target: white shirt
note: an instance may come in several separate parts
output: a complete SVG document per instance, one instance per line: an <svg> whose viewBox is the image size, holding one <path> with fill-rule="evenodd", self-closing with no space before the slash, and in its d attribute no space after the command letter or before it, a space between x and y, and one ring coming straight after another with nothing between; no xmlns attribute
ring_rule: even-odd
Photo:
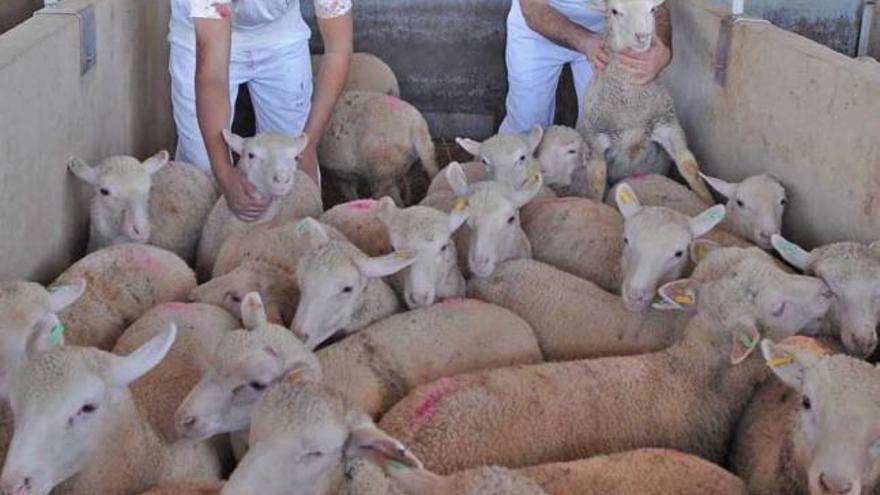
<svg viewBox="0 0 880 495"><path fill-rule="evenodd" d="M195 41L193 18L228 19L232 22L232 42L235 50L257 50L281 46L310 39L311 32L301 15L299 0L172 0L172 11L169 40L174 43L180 43L194 47ZM351 9L351 0L314 0L316 16L323 18L332 18L347 14Z"/></svg>

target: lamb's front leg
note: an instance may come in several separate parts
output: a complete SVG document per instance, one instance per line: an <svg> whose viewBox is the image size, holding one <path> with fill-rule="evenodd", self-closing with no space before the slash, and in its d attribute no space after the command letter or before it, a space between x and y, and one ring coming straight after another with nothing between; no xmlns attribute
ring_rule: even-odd
<svg viewBox="0 0 880 495"><path fill-rule="evenodd" d="M699 174L700 170L696 158L689 149L684 131L677 121L677 119L667 123L657 123L652 132L652 139L665 149L675 162L680 173L694 192L702 199L711 205L715 201Z"/></svg>
<svg viewBox="0 0 880 495"><path fill-rule="evenodd" d="M597 133L586 136L589 147L590 153L586 163L586 168L588 179L588 191L590 199L600 202L604 201L604 196L607 185L608 167L605 157L607 151L611 146L611 141L609 136L604 133Z"/></svg>

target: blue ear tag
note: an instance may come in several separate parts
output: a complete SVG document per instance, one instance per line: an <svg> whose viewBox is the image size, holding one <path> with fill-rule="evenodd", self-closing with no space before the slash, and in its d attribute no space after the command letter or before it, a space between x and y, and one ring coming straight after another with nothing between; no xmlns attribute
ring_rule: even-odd
<svg viewBox="0 0 880 495"><path fill-rule="evenodd" d="M50 344L54 345L58 345L61 343L65 329L64 325L58 322L50 331L49 336L49 340Z"/></svg>
<svg viewBox="0 0 880 495"><path fill-rule="evenodd" d="M781 254L793 255L797 253L799 249L799 247L789 241L784 239L780 239L774 246Z"/></svg>
<svg viewBox="0 0 880 495"><path fill-rule="evenodd" d="M308 228L308 226L307 219L301 219L297 224L296 229L298 233L303 234Z"/></svg>

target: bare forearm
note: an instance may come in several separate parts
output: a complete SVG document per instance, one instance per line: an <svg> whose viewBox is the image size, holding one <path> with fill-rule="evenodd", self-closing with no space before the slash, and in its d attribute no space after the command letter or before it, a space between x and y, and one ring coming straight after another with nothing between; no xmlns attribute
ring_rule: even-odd
<svg viewBox="0 0 880 495"><path fill-rule="evenodd" d="M672 50L672 30L671 15L668 7L665 3L658 6L654 14L656 29L656 34L659 40L671 50Z"/></svg>
<svg viewBox="0 0 880 495"><path fill-rule="evenodd" d="M581 52L585 52L587 44L591 37L602 36L573 22L550 6L547 0L519 0L527 24L530 28L547 38L565 47Z"/></svg>
<svg viewBox="0 0 880 495"><path fill-rule="evenodd" d="M196 74L196 101L199 125L213 172L217 176L227 173L232 167L231 158L226 144L222 136L222 131L228 124L230 117L228 86L224 83L202 77Z"/></svg>

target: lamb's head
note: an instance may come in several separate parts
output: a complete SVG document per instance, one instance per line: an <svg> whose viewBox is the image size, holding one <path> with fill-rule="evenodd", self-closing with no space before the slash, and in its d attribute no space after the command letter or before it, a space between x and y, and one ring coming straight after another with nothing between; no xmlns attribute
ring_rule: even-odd
<svg viewBox="0 0 880 495"><path fill-rule="evenodd" d="M455 213L448 215L431 207L415 206L404 209L397 208L392 200L386 197L381 200L379 206L378 217L385 224L394 250L418 253L412 265L402 271L404 299L408 307L413 308L430 306L436 301L438 291L450 275L461 278L455 244L451 236L467 220L464 215Z"/></svg>
<svg viewBox="0 0 880 495"><path fill-rule="evenodd" d="M204 439L217 434L248 429L253 407L269 388L283 379L293 377L304 380L320 380L320 366L314 354L305 348L301 341L286 328L268 322L259 295L254 292L245 296L241 309L244 328L224 335L216 351L214 362L180 406L175 415L176 426L181 436L193 439Z"/></svg>
<svg viewBox="0 0 880 495"><path fill-rule="evenodd" d="M225 129L223 135L226 142L230 149L240 156L237 166L245 175L256 191L266 197L280 197L285 196L292 192L294 187L295 174L298 167L299 155L305 148L308 142L308 138L305 133L293 138L277 134L262 133L250 138L243 138Z"/></svg>
<svg viewBox="0 0 880 495"><path fill-rule="evenodd" d="M808 252L780 236L774 236L772 241L774 247L784 259L800 270L818 276L829 286L835 297L832 313L834 323L840 327L842 341L848 353L860 357L867 357L873 353L878 344L877 327L880 316L880 252L875 248L857 242L845 242L827 245Z"/></svg>
<svg viewBox="0 0 880 495"><path fill-rule="evenodd" d="M786 346L786 341L777 345L765 339L761 345L764 356L775 375L800 395L796 406L799 411L795 419L793 434L794 458L801 475L808 483L810 495L829 495L874 493L880 479L880 369L873 365L844 355L824 355L818 352Z"/></svg>
<svg viewBox="0 0 880 495"><path fill-rule="evenodd" d="M308 348L314 349L339 331L347 328L352 322L357 311L361 310L366 300L366 292L371 281L400 271L414 263L419 253L412 251L396 251L384 256L368 257L348 241L332 241L323 226L311 217L300 221L299 227L308 237L311 247L298 263L296 276L301 296L292 327L303 337Z"/></svg>
<svg viewBox="0 0 880 495"><path fill-rule="evenodd" d="M47 290L39 284L28 282L0 282L0 398L5 398L8 393L8 385L12 375L17 369L26 353L26 349L30 346L42 351L54 345L63 344L63 328L55 315L75 302L85 290L85 280L73 285L55 287Z"/></svg>
<svg viewBox="0 0 880 495"><path fill-rule="evenodd" d="M346 459L355 456L374 453L420 469L421 464L402 444L378 429L368 416L348 408L343 398L318 383L300 382L284 382L268 391L254 411L250 437L250 448L224 488L222 495L285 495L291 493L291 487L296 487L299 495L321 495L338 492Z"/></svg>
<svg viewBox="0 0 880 495"><path fill-rule="evenodd" d="M265 263L253 262L246 262L230 272L215 278L193 289L189 295L190 302L199 302L216 305L225 309L240 319L243 297L252 292L260 293L269 321L274 323L285 324L291 321L299 296L294 277L285 271Z"/></svg>
<svg viewBox="0 0 880 495"><path fill-rule="evenodd" d="M771 236L781 234L783 215L787 200L786 190L779 179L769 173L750 177L739 183L729 183L722 180L701 174L704 180L727 199L727 210L730 221L737 234L750 240L764 249L772 249Z"/></svg>
<svg viewBox="0 0 880 495"><path fill-rule="evenodd" d="M576 169L585 167L589 154L588 145L577 131L571 128L563 126L551 126L545 131L536 155L540 165L545 184L549 186L570 186L572 179L572 175Z"/></svg>
<svg viewBox="0 0 880 495"><path fill-rule="evenodd" d="M127 394L127 386L160 363L175 340L177 328L172 324L169 329L146 343L127 357L118 356L92 348L72 347L58 347L42 352L29 347L27 361L13 379L10 398L15 421L14 433L6 459L0 483L3 493L18 495L46 495L57 485L79 472L102 445L104 432L121 421L120 416L133 412L117 410L121 394Z"/></svg>
<svg viewBox="0 0 880 495"><path fill-rule="evenodd" d="M453 206L451 215L465 215L471 234L468 256L468 265L474 275L484 278L491 276L498 263L511 259L531 256L531 247L520 223L519 209L536 196L542 187L543 182L540 174L536 174L519 188L513 188L508 185L493 181L479 182L468 186L466 176L458 163L453 162L446 168L447 180L458 198Z"/></svg>
<svg viewBox="0 0 880 495"><path fill-rule="evenodd" d="M646 52L651 46L656 29L654 14L656 10L666 0L587 0L588 7L605 12L607 40L609 49L616 52L628 48L638 52Z"/></svg>
<svg viewBox="0 0 880 495"><path fill-rule="evenodd" d="M545 491L534 481L507 468L494 466L485 466L460 472L447 476L440 476L426 470L396 463L388 463L386 469L389 475L406 494L415 495L443 495L447 494L466 495L545 495Z"/></svg>
<svg viewBox="0 0 880 495"><path fill-rule="evenodd" d="M685 279L666 284L658 291L663 301L657 306L696 310L705 319L711 322L709 327L723 347L724 352L730 352L731 361L736 363L745 359L757 348L762 335L774 339L783 339L791 336L803 329L815 326L822 320L830 307L832 296L827 286L818 278L786 273L772 261L761 257L746 257L730 269L723 278L704 283L693 279Z"/></svg>
<svg viewBox="0 0 880 495"><path fill-rule="evenodd" d="M149 201L152 182L151 176L157 172L169 162L169 155L167 151L162 151L143 162L129 156L116 156L107 158L94 168L79 158L71 158L68 164L69 169L79 178L92 185L94 189L94 196L91 205L93 226L103 237L116 243L147 243L151 235L151 220L149 216Z"/></svg>
<svg viewBox="0 0 880 495"><path fill-rule="evenodd" d="M694 240L707 233L724 218L725 209L724 205L717 205L692 218L671 209L663 207L642 207L634 191L624 183L616 189L616 199L619 209L624 217L625 244L621 262L623 280L621 292L626 308L632 311L644 311L653 301L657 286L680 277L687 264L689 249Z"/></svg>
<svg viewBox="0 0 880 495"><path fill-rule="evenodd" d="M498 134L481 143L467 138L456 138L456 143L484 164L491 179L514 187L520 187L540 170L540 165L534 157L534 153L541 141L544 132L540 126L535 126L527 137L514 134Z"/></svg>

